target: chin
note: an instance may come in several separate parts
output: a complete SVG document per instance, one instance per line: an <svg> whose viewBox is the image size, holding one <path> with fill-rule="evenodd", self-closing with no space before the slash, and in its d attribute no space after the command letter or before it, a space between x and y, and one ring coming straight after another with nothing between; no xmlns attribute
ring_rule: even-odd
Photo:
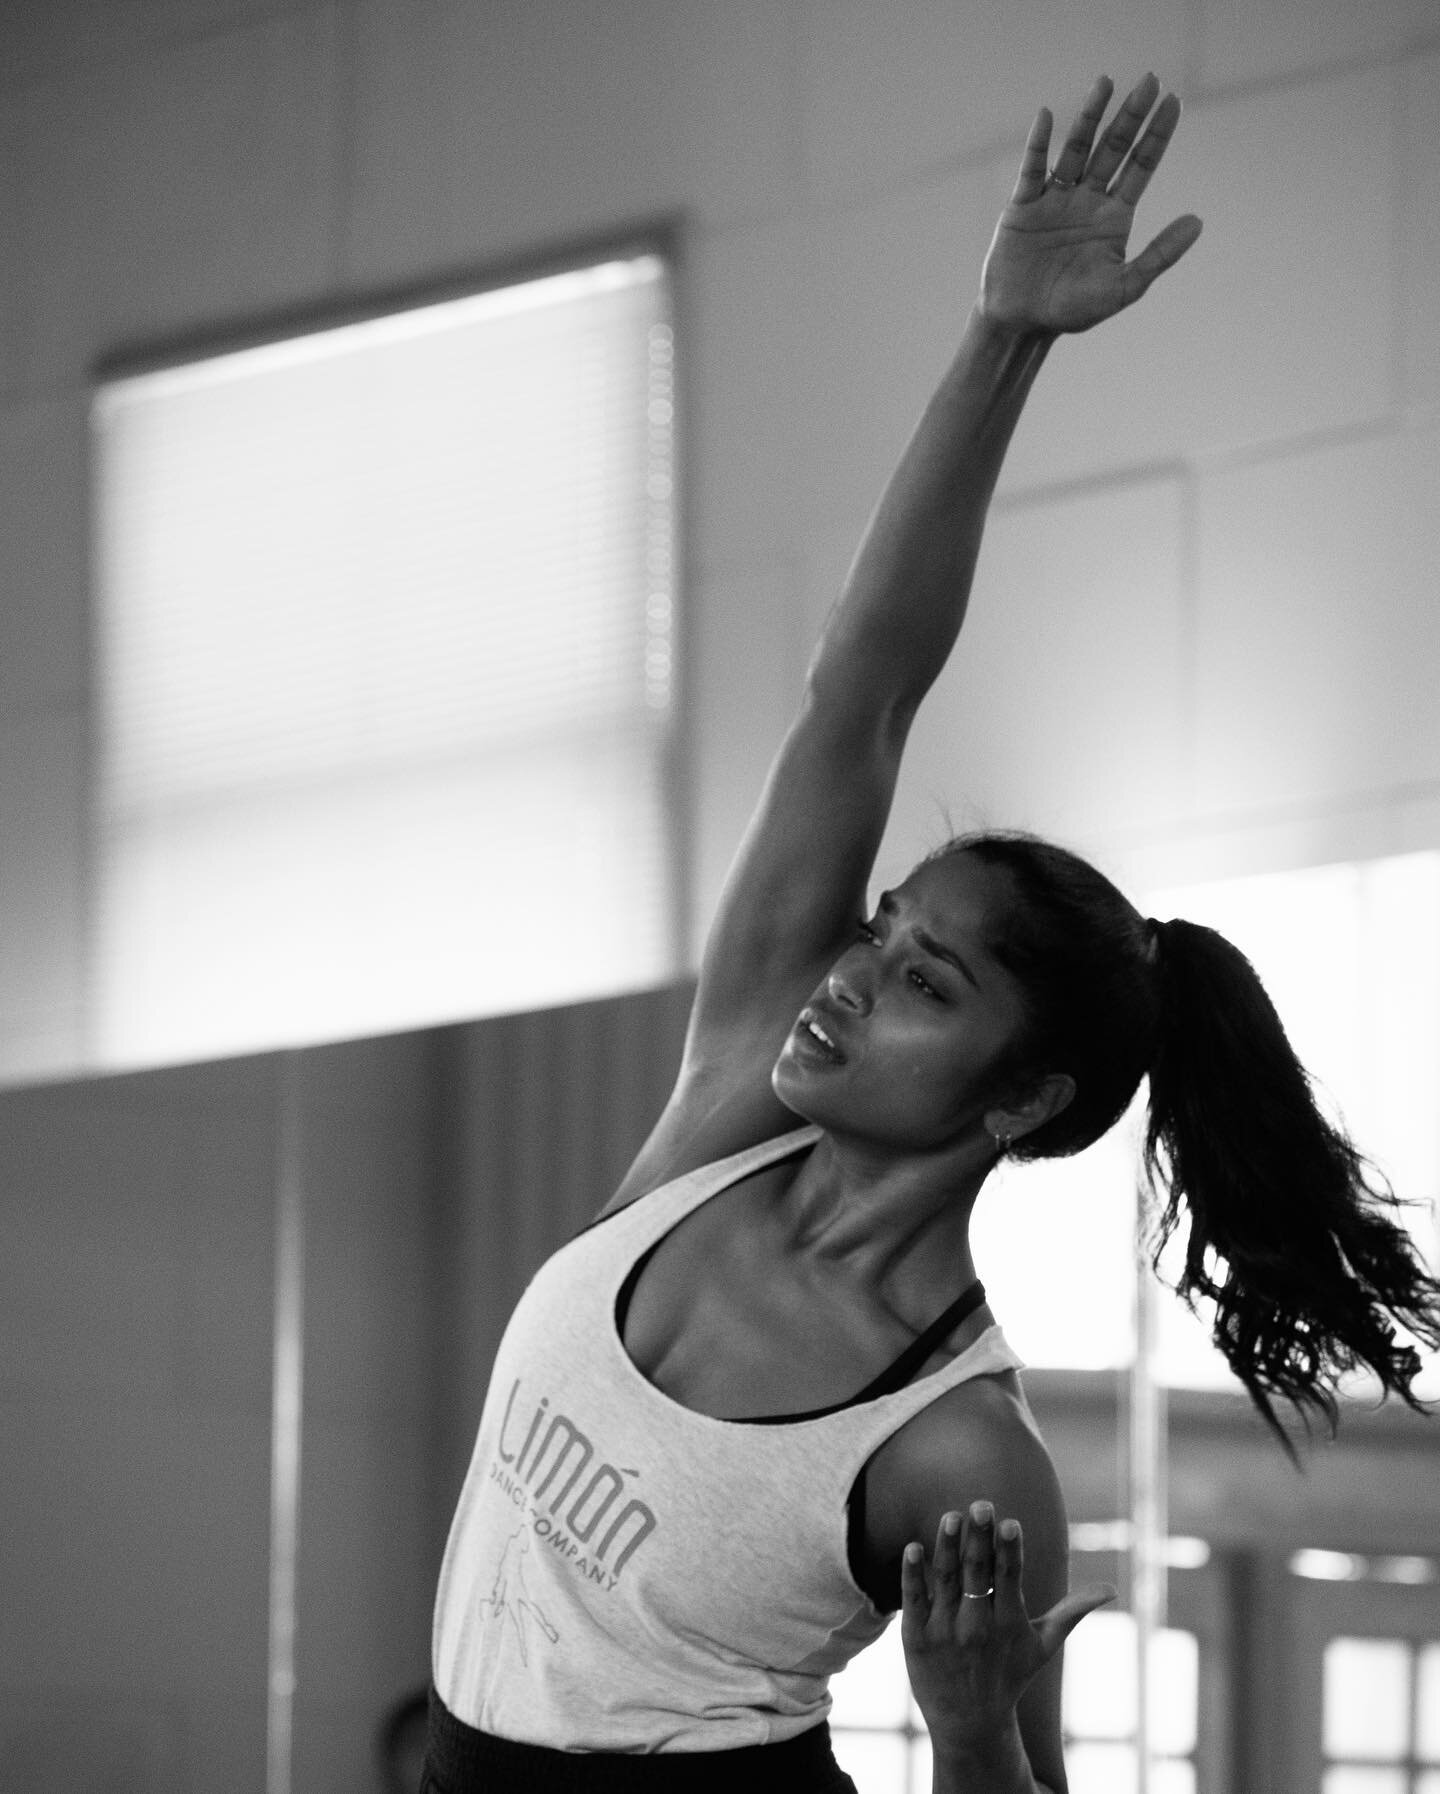
<svg viewBox="0 0 1440 1794"><path fill-rule="evenodd" d="M791 1063L787 1053L782 1052L772 1069L770 1080L772 1090L778 1101L803 1121L824 1126L823 1114L814 1112L817 1106L812 1100L819 1093L815 1091L801 1069ZM824 1109L823 1101L817 1107Z"/></svg>
<svg viewBox="0 0 1440 1794"><path fill-rule="evenodd" d="M771 1088L778 1101L797 1118L797 1123L816 1126L835 1136L871 1137L870 1119L856 1102L853 1086L847 1091L839 1085L807 1076L804 1068L785 1064L782 1059L772 1071Z"/></svg>

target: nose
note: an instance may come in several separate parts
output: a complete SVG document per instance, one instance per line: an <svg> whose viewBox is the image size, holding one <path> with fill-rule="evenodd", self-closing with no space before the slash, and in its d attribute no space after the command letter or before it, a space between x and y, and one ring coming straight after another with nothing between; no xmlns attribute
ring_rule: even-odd
<svg viewBox="0 0 1440 1794"><path fill-rule="evenodd" d="M868 1009L869 1003L868 991L863 981L857 974L855 967L842 960L832 969L826 981L826 988L832 999L842 1007L862 1014Z"/></svg>

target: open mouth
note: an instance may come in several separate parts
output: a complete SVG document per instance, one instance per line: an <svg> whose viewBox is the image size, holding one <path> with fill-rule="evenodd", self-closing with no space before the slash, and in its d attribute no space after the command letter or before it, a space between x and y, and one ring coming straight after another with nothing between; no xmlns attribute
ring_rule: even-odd
<svg viewBox="0 0 1440 1794"><path fill-rule="evenodd" d="M843 1053L817 1016L812 1011L806 1010L800 1016L795 1031L798 1038L832 1063L842 1063L844 1059Z"/></svg>

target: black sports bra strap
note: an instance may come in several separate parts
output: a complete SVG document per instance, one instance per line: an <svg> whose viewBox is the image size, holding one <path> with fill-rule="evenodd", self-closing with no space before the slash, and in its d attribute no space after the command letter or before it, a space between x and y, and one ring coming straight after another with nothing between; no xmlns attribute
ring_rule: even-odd
<svg viewBox="0 0 1440 1794"><path fill-rule="evenodd" d="M982 1282L977 1279L883 1372L851 1400L856 1403L876 1399L906 1386L917 1371L957 1326L985 1303L986 1292Z"/></svg>
<svg viewBox="0 0 1440 1794"><path fill-rule="evenodd" d="M862 1390L844 1401L825 1408L790 1414L735 1417L738 1423L766 1425L786 1424L822 1418L901 1389L909 1383L915 1372L932 1354L938 1345L966 1318L984 1304L987 1296L983 1284L977 1279L884 1371Z"/></svg>

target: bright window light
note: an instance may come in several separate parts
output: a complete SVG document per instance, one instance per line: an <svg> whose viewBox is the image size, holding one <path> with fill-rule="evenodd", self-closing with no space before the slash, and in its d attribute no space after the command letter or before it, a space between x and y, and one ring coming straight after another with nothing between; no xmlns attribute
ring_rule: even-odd
<svg viewBox="0 0 1440 1794"><path fill-rule="evenodd" d="M1422 1761L1432 1764L1440 1763L1440 1641L1421 1646L1418 1665L1416 1710L1417 1714L1417 1755Z"/></svg>
<svg viewBox="0 0 1440 1794"><path fill-rule="evenodd" d="M1139 893L1140 906L1158 917L1178 915L1219 929L1252 959L1332 1114L1338 1112L1401 1195L1417 1204L1404 1214L1426 1259L1438 1263L1435 1202L1440 1189L1440 1138L1433 1093L1440 1085L1440 853L1427 852ZM972 1237L977 1265L1009 1337L1027 1363L1076 1369L1115 1368L1131 1361L1134 1336L1134 1201L1143 1111L1138 1107L1105 1140L1071 1160L1001 1168L977 1206ZM1176 1300L1160 1303L1159 1374L1172 1386L1238 1387L1203 1326ZM1440 1376L1432 1362L1420 1388L1440 1394Z"/></svg>
<svg viewBox="0 0 1440 1794"><path fill-rule="evenodd" d="M832 1706L830 1720L837 1759L855 1783L859 1794L930 1794L932 1762L924 1721L911 1695L899 1622L896 1618L878 1640L861 1652L830 1683Z"/></svg>
<svg viewBox="0 0 1440 1794"><path fill-rule="evenodd" d="M898 1620L831 1681L831 1724L837 1758L862 1794L929 1794L931 1761L924 1721L911 1696ZM1136 1634L1130 1614L1108 1610L1089 1616L1067 1641L1063 1713L1070 1784L1109 1794L1137 1784ZM1159 1757L1151 1779L1163 1794L1193 1791L1199 1703L1199 1646L1193 1633L1165 1628L1152 1637L1150 1647L1154 1691L1153 1746Z"/></svg>
<svg viewBox="0 0 1440 1794"><path fill-rule="evenodd" d="M1337 1637L1327 1643L1324 1659L1324 1746L1327 1756L1390 1760L1402 1759L1407 1753L1411 1736L1412 1648L1405 1640Z"/></svg>
<svg viewBox="0 0 1440 1794"><path fill-rule="evenodd" d="M1111 1608L1089 1615L1067 1644L1063 1693L1066 1736L1077 1740L1134 1739L1138 1724L1136 1623L1129 1613ZM1161 1629L1149 1639L1150 1682L1155 1711L1151 1716L1152 1746L1159 1755L1184 1758L1196 1749L1198 1704L1198 1642L1194 1634L1176 1629Z"/></svg>
<svg viewBox="0 0 1440 1794"><path fill-rule="evenodd" d="M1357 1555L1316 1548L1305 1548L1295 1552L1290 1559L1291 1573L1306 1579L1330 1581L1347 1581L1363 1579L1366 1573L1367 1560Z"/></svg>
<svg viewBox="0 0 1440 1794"><path fill-rule="evenodd" d="M666 267L647 254L105 384L94 403L99 495L101 715L91 1010L97 1064L155 1063L365 1034L567 1002L662 982L677 971L669 767L673 588L674 368Z"/></svg>
<svg viewBox="0 0 1440 1794"><path fill-rule="evenodd" d="M1336 1581L1365 1581L1395 1583L1411 1586L1424 1586L1440 1581L1440 1562L1433 1558L1416 1554L1364 1556L1307 1547L1292 1554L1289 1566L1292 1574L1306 1579Z"/></svg>
<svg viewBox="0 0 1440 1794"><path fill-rule="evenodd" d="M1132 1361L1135 1332L1135 1196L1139 1145L1133 1118L1127 1118L1102 1140L1073 1158L1022 1165L1005 1163L990 1178L974 1213L971 1231L972 1252L991 1304L1016 1350L1027 1365L1089 1370L1120 1367Z"/></svg>

